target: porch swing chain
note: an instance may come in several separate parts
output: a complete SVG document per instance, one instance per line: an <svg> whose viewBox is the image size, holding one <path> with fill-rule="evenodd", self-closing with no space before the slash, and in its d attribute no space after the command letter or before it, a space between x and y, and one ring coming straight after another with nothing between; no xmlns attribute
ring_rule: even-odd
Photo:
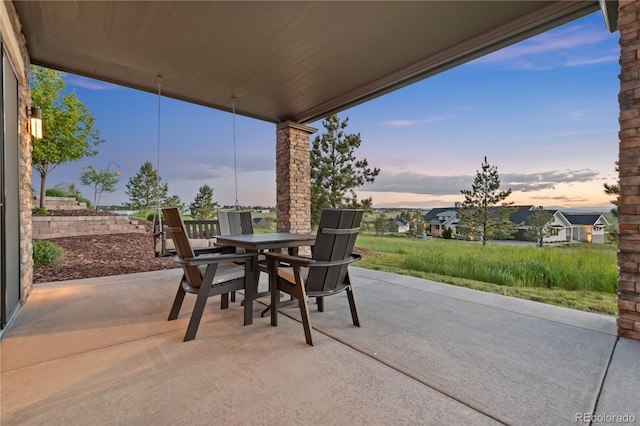
<svg viewBox="0 0 640 426"><path fill-rule="evenodd" d="M235 97L232 97L232 111L233 133L233 143L234 165L234 171L235 193L235 209L240 210L238 199L238 192L237 171L236 148L236 136L235 113Z"/></svg>
<svg viewBox="0 0 640 426"><path fill-rule="evenodd" d="M161 131L160 127L161 119L161 107L162 85L161 83L162 77L159 73L157 77L158 95L157 120L157 147L156 170L160 177L160 154ZM156 194L155 207L153 215L153 229L155 226L157 217L159 227L157 234L162 236L164 232L162 224L162 216L160 213L160 194L159 192L160 178L156 182Z"/></svg>

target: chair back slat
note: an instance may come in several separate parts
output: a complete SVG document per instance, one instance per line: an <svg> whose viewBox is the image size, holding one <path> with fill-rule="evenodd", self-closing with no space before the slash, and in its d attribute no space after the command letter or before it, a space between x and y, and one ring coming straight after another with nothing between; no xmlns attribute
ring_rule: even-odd
<svg viewBox="0 0 640 426"><path fill-rule="evenodd" d="M246 234L253 234L253 224L250 211L218 211L218 215L220 235L227 236L232 236Z"/></svg>
<svg viewBox="0 0 640 426"><path fill-rule="evenodd" d="M351 209L324 209L321 216L313 252L313 259L320 262L342 260L346 259L351 255L358 233L363 214L363 210ZM328 267L312 267L306 282L307 291L326 292L334 290L343 283L347 272L348 264Z"/></svg>
<svg viewBox="0 0 640 426"><path fill-rule="evenodd" d="M241 224L242 234L252 234L254 233L252 216L250 211L246 211L242 212L236 212L239 216L240 222Z"/></svg>
<svg viewBox="0 0 640 426"><path fill-rule="evenodd" d="M184 223L180 214L177 208L166 208L162 210L168 232L170 232L178 257L185 259L189 259L195 257L194 253L189 242ZM199 270L196 266L182 265L186 281L194 288L199 288L202 281L202 277Z"/></svg>

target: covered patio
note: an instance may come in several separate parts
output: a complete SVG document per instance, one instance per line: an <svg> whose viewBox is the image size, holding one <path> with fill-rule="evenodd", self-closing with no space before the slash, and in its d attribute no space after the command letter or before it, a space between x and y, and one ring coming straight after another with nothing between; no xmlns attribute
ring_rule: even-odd
<svg viewBox="0 0 640 426"><path fill-rule="evenodd" d="M172 270L36 285L28 303L19 313L2 341L1 395L2 424L118 424L122 425L231 424L514 424L556 425L589 423L587 416L613 416L640 421L638 390L640 379L640 342L617 338L614 318L474 291L444 284L353 267L352 272L363 327L352 326L345 294L328 299L325 313L312 312L316 347L307 346L296 307L286 308L276 329L257 314L264 306L256 303L254 325L242 327L242 309L238 302L222 312L216 297L209 301L196 340L184 343L182 339L195 297L188 298L178 321L165 320L182 270ZM607 424L622 424L616 417Z"/></svg>
<svg viewBox="0 0 640 426"><path fill-rule="evenodd" d="M151 2L21 1L2 3L0 35L5 47L7 84L18 92L9 109L10 138L11 158L18 158L17 163L3 164L6 200L2 207L1 260L3 264L0 326L5 327L13 313L26 301L32 287L31 230L31 177L30 136L25 131L29 107L28 64L32 63L155 93L162 89L162 95L226 111L234 104L236 113L275 123L276 195L278 231L306 233L310 231L310 177L309 140L315 130L308 123L385 94L589 14L599 11L608 30L620 32L620 97L619 302L618 335L640 341L640 266L639 255L640 216L638 89L638 30L640 23L637 1L570 1L370 2Z"/></svg>

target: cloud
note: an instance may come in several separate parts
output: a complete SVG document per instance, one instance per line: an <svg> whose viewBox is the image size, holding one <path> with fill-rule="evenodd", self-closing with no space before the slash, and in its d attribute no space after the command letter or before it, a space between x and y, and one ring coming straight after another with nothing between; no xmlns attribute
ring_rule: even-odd
<svg viewBox="0 0 640 426"><path fill-rule="evenodd" d="M366 186L364 190L376 192L385 192L406 193L436 195L441 195L460 194L460 189L469 187L474 178L470 176L434 176L426 175L414 172L386 173L383 171L376 179L374 183Z"/></svg>
<svg viewBox="0 0 640 426"><path fill-rule="evenodd" d="M619 62L619 55L611 55L607 56L592 58L576 59L565 62L565 65L569 67L576 66L589 65L610 62Z"/></svg>
<svg viewBox="0 0 640 426"><path fill-rule="evenodd" d="M212 179L227 177L234 175L233 159L224 157L212 158L203 155L197 162L190 159L177 159L169 164L165 163L163 166L163 176L170 180L175 179L202 182ZM238 175L250 172L275 172L275 160L256 155L254 156L247 156L244 152L242 158L238 158L237 167Z"/></svg>
<svg viewBox="0 0 640 426"><path fill-rule="evenodd" d="M583 202L590 201L589 199L582 197L557 196L534 196L530 197L530 198L538 200L549 200L553 201L572 202Z"/></svg>
<svg viewBox="0 0 640 426"><path fill-rule="evenodd" d="M114 90L119 88L119 86L109 83L93 80L92 80L77 76L67 76L66 83L71 86L80 87L85 89L94 90Z"/></svg>
<svg viewBox="0 0 640 426"><path fill-rule="evenodd" d="M579 170L553 171L529 174L508 173L500 175L502 187L506 188L510 188L514 191L520 191L525 192L546 189L554 189L557 184L563 183L590 182L599 176L599 172L588 169L581 169Z"/></svg>
<svg viewBox="0 0 640 426"><path fill-rule="evenodd" d="M386 125L393 127L406 127L445 120L446 118L442 116L436 116L434 117L430 117L425 119L413 120L393 120L380 123Z"/></svg>
<svg viewBox="0 0 640 426"><path fill-rule="evenodd" d="M614 53L603 56L601 52L597 52L592 46L608 40L611 36L603 31L597 31L592 27L577 24L572 26L559 29L542 34L492 53L478 59L473 63L480 64L507 64L509 68L516 69L540 71L561 67L572 67L619 61L618 55Z"/></svg>
<svg viewBox="0 0 640 426"><path fill-rule="evenodd" d="M376 179L374 183L366 185L362 190L376 192L410 193L441 196L446 195L460 195L460 190L470 188L476 175L435 176L412 172L389 173L383 171ZM553 171L527 174L517 173L506 173L500 175L502 189L510 188L514 191L526 192L547 189L553 189L559 184L591 181L599 176L599 172L588 169Z"/></svg>

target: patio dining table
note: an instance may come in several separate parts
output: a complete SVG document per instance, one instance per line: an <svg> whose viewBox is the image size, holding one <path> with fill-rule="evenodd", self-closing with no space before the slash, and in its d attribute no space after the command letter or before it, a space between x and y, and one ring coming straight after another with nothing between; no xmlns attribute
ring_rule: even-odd
<svg viewBox="0 0 640 426"><path fill-rule="evenodd" d="M216 244L232 246L245 249L245 250L261 252L275 250L280 250L284 248L288 249L290 254L294 255L297 254L298 248L304 246L312 246L315 242L315 235L311 234L304 234L280 232L274 233L260 233L236 235L232 236L216 236Z"/></svg>
<svg viewBox="0 0 640 426"><path fill-rule="evenodd" d="M315 242L316 236L312 234L303 234L283 232L277 232L275 233L264 233L221 236L216 236L216 244L230 246L244 249L248 251L258 252L273 251L279 251L286 248L290 255L297 255L299 247L312 246ZM277 288L273 283L269 282L269 286L270 292L257 293L255 297L262 297L271 294L272 302L277 296ZM260 315L264 317L270 309L270 304ZM275 313L272 312L272 323L273 325ZM257 277L259 273L258 270L256 275Z"/></svg>

